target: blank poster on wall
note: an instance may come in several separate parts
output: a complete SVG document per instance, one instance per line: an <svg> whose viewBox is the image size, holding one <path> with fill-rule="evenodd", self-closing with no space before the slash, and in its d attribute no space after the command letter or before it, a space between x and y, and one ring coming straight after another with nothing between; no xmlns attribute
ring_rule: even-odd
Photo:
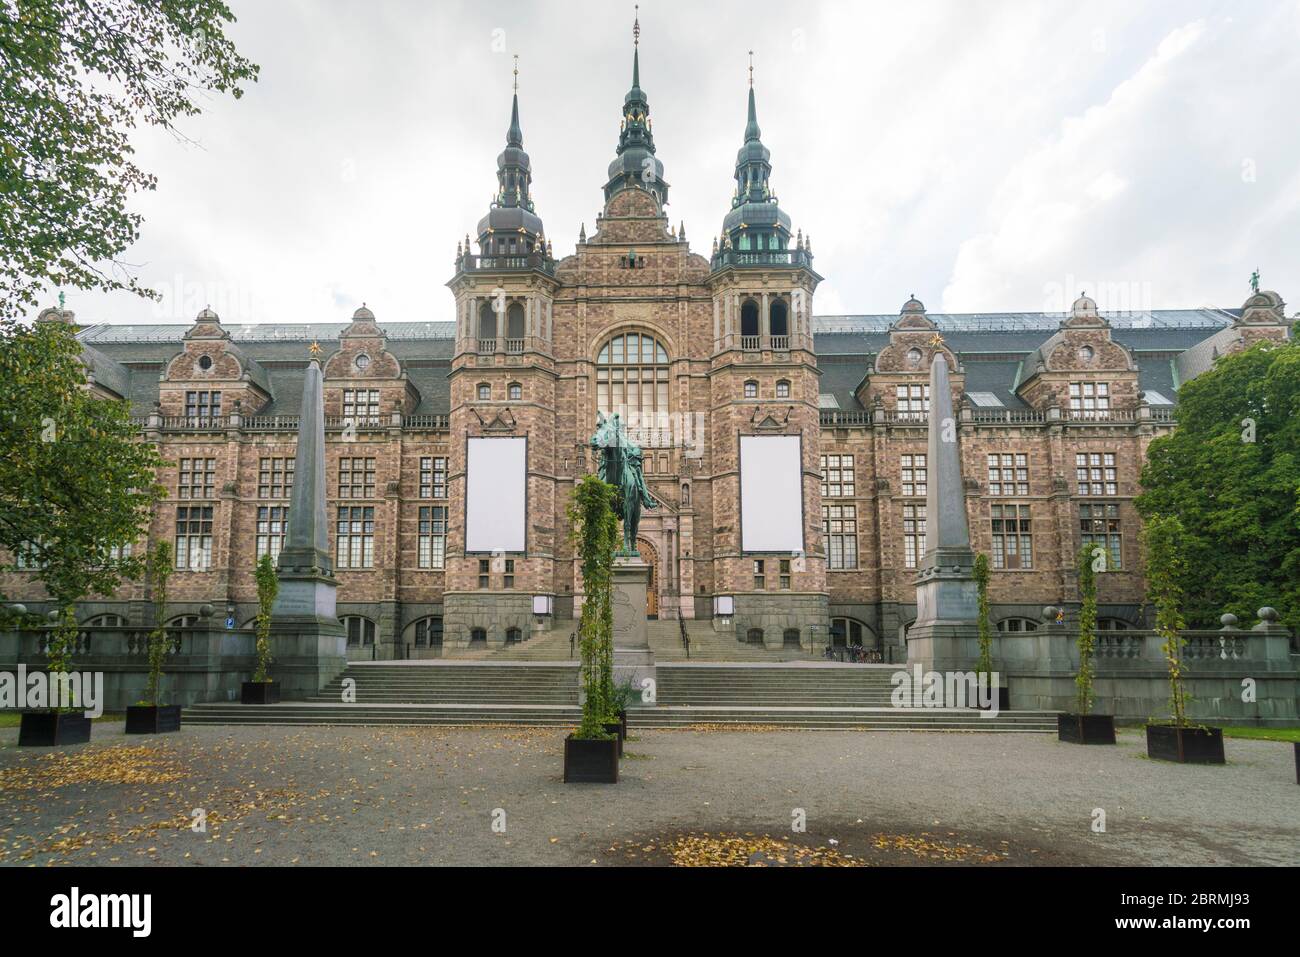
<svg viewBox="0 0 1300 957"><path fill-rule="evenodd" d="M525 552L526 490L526 438L468 438L467 443L466 493L466 552Z"/></svg>
<svg viewBox="0 0 1300 957"><path fill-rule="evenodd" d="M802 496L801 437L784 436L740 436L740 469L742 550L748 552L800 552L804 551Z"/></svg>

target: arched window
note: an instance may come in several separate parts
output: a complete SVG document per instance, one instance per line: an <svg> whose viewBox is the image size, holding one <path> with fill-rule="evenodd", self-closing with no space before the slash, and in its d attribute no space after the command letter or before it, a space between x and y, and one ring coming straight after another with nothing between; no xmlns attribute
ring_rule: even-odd
<svg viewBox="0 0 1300 957"><path fill-rule="evenodd" d="M758 398L758 383L754 380L749 380L744 383L743 392L745 398Z"/></svg>
<svg viewBox="0 0 1300 957"><path fill-rule="evenodd" d="M762 644L764 639L764 633L762 628L751 628L747 631L746 642L753 644Z"/></svg>
<svg viewBox="0 0 1300 957"><path fill-rule="evenodd" d="M865 647L879 647L874 633L870 627L858 620L846 617L832 618L830 631L832 647L840 647L855 645Z"/></svg>
<svg viewBox="0 0 1300 957"><path fill-rule="evenodd" d="M525 335L525 318L524 307L519 302L514 302L507 309L507 338L514 339L522 339Z"/></svg>
<svg viewBox="0 0 1300 957"><path fill-rule="evenodd" d="M435 616L431 616L416 621L413 626L413 645L418 648L434 648L441 647L443 640L443 618Z"/></svg>
<svg viewBox="0 0 1300 957"><path fill-rule="evenodd" d="M471 628L470 647L486 645L486 630L482 628Z"/></svg>
<svg viewBox="0 0 1300 957"><path fill-rule="evenodd" d="M522 633L520 629L516 627L511 627L506 630L505 637L506 644L512 644L522 642Z"/></svg>
<svg viewBox="0 0 1300 957"><path fill-rule="evenodd" d="M511 382L507 388L509 400L522 400L522 385L517 382Z"/></svg>
<svg viewBox="0 0 1300 957"><path fill-rule="evenodd" d="M654 426L657 414L669 412L669 371L667 350L657 338L649 334L630 332L613 336L600 350L597 362L597 391L598 409L607 414L617 412L633 425Z"/></svg>
<svg viewBox="0 0 1300 957"><path fill-rule="evenodd" d="M1121 619L1111 618L1099 618L1097 622L1097 629L1100 631L1112 631L1129 630L1132 626L1127 622Z"/></svg>
<svg viewBox="0 0 1300 957"><path fill-rule="evenodd" d="M491 386L487 383L480 383L477 387L477 396L480 401L489 401L491 398Z"/></svg>
<svg viewBox="0 0 1300 957"><path fill-rule="evenodd" d="M370 619L360 616L346 616L339 619L344 628L347 638L347 646L352 647L368 647L374 645L376 632L375 623Z"/></svg>
<svg viewBox="0 0 1300 957"><path fill-rule="evenodd" d="M786 648L794 647L800 647L800 633L798 629L786 629L783 633L783 643Z"/></svg>
<svg viewBox="0 0 1300 957"><path fill-rule="evenodd" d="M1023 618L1008 618L1002 620L997 623L997 630L1002 633L1020 633L1036 631L1039 624L1031 619Z"/></svg>
<svg viewBox="0 0 1300 957"><path fill-rule="evenodd" d="M776 398L788 398L790 395L790 382L787 380L779 380L776 384Z"/></svg>
<svg viewBox="0 0 1300 957"><path fill-rule="evenodd" d="M741 336L760 336L760 311L758 303L752 299L748 299L741 305Z"/></svg>
<svg viewBox="0 0 1300 957"><path fill-rule="evenodd" d="M174 617L166 623L172 652L180 652L184 635L183 629L198 627L200 620L199 615L189 614Z"/></svg>
<svg viewBox="0 0 1300 957"><path fill-rule="evenodd" d="M497 334L497 316L492 302L486 302L480 307L478 335L480 339L495 339Z"/></svg>
<svg viewBox="0 0 1300 957"><path fill-rule="evenodd" d="M778 298L771 301L769 308L769 314L770 336L785 336L789 335L788 316L788 306L784 300Z"/></svg>
<svg viewBox="0 0 1300 957"><path fill-rule="evenodd" d="M93 617L84 622L82 627L124 627L127 623L125 618L116 614L102 614Z"/></svg>

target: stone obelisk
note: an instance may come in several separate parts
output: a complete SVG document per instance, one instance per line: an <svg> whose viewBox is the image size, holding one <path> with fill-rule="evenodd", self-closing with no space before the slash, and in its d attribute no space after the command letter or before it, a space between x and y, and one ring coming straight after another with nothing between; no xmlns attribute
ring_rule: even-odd
<svg viewBox="0 0 1300 957"><path fill-rule="evenodd" d="M336 583L330 554L325 497L325 452L322 371L315 354L320 349L313 343L313 355L308 364L304 381L287 535L278 560L279 591L272 614L273 675L281 681L283 697L290 698L315 694L346 666L345 634L336 614Z"/></svg>
<svg viewBox="0 0 1300 957"><path fill-rule="evenodd" d="M977 646L977 597L961 467L958 429L954 414L946 355L936 350L930 371L930 416L928 426L928 482L926 503L927 545L916 584L918 615L907 636L909 664L921 663L928 671L965 670L975 659L971 653Z"/></svg>

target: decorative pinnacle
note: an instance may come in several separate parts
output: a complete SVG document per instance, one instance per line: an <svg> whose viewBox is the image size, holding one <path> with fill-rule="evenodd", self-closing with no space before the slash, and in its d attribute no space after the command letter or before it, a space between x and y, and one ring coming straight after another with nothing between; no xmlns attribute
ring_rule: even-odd
<svg viewBox="0 0 1300 957"><path fill-rule="evenodd" d="M518 68L518 63L519 57L517 54L513 56L514 63L513 76L513 89L517 94L518 88L518 77L519 73Z"/></svg>
<svg viewBox="0 0 1300 957"><path fill-rule="evenodd" d="M753 50L748 51L749 59L749 65L748 69L749 75L749 85L752 89L753 85Z"/></svg>
<svg viewBox="0 0 1300 957"><path fill-rule="evenodd" d="M634 46L639 46L639 36L640 32L639 23L639 4L634 5L634 28L633 32L634 36Z"/></svg>

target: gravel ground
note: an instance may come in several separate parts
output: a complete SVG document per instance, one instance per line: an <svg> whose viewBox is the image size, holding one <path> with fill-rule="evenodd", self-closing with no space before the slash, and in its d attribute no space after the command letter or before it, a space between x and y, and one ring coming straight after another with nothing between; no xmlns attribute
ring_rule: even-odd
<svg viewBox="0 0 1300 957"><path fill-rule="evenodd" d="M1140 732L1123 732L1118 747L1072 747L1045 735L693 730L641 731L628 742L617 786L563 785L561 778L563 732L547 729L190 728L171 736L126 738L119 724L96 724L91 745L54 750L16 748L17 728L0 729L0 864L481 865L732 863L1293 865L1300 861L1300 821L1291 745L1229 739L1227 767L1181 766L1148 760ZM189 827L198 808L206 811L206 832ZM792 830L796 809L804 809L806 831ZM1105 812L1105 833L1093 831L1096 808ZM504 810L504 834L493 828L496 809Z"/></svg>

